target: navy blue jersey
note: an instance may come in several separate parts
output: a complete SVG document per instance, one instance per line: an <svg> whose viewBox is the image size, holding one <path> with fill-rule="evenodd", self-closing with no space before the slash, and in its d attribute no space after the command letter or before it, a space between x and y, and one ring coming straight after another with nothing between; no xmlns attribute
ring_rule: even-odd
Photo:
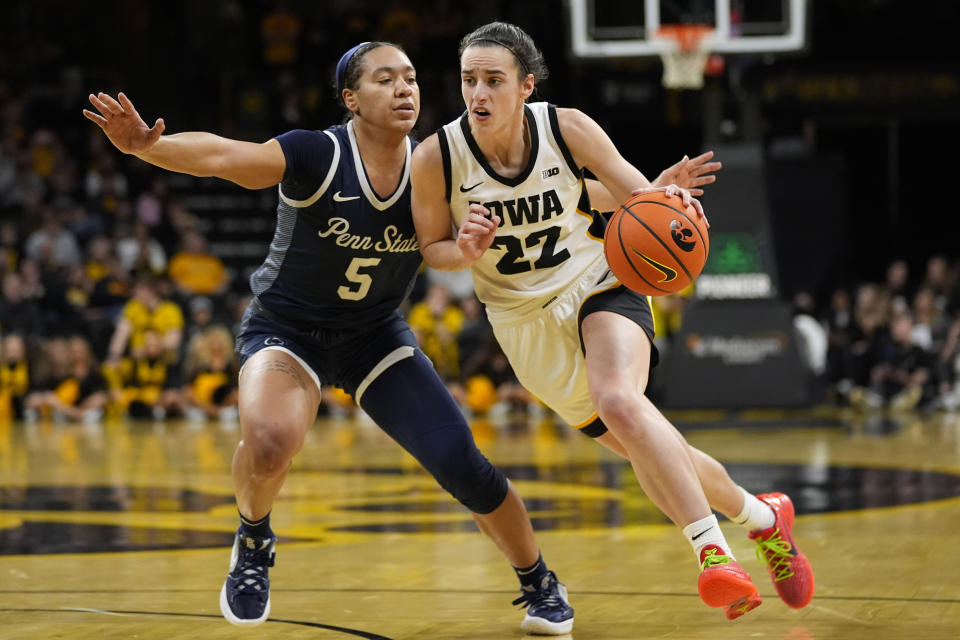
<svg viewBox="0 0 960 640"><path fill-rule="evenodd" d="M408 139L404 172L395 192L384 199L372 190L361 160L352 122L322 131L293 130L277 137L288 164L280 188L277 225L266 260L250 278L251 289L262 305L295 326L336 328L364 326L381 319L397 308L412 288L421 260L410 208L410 155L415 144Z"/></svg>

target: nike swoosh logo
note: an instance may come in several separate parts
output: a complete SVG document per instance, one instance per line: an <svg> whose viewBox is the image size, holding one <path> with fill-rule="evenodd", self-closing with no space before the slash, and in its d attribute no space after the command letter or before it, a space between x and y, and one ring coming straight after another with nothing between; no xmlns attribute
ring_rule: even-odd
<svg viewBox="0 0 960 640"><path fill-rule="evenodd" d="M358 199L361 197L357 196L348 197L342 196L340 190L334 194L333 199L336 202L345 202Z"/></svg>
<svg viewBox="0 0 960 640"><path fill-rule="evenodd" d="M692 536L692 540L696 540L697 539L701 536L709 531L712 527L710 527L706 530L702 531L696 535Z"/></svg>
<svg viewBox="0 0 960 640"><path fill-rule="evenodd" d="M649 258L635 249L631 247L631 251L638 256L648 264L662 274L665 277L658 282L660 283L667 283L676 279L677 275L676 271Z"/></svg>
<svg viewBox="0 0 960 640"><path fill-rule="evenodd" d="M480 181L474 185L466 188L461 184L459 187L460 191L464 193L470 191L478 186L480 186L485 181Z"/></svg>

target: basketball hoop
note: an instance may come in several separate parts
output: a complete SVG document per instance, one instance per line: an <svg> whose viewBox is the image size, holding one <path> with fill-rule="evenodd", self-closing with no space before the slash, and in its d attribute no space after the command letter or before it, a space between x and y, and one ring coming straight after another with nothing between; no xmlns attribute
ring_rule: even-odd
<svg viewBox="0 0 960 640"><path fill-rule="evenodd" d="M663 65L662 83L664 87L674 89L702 89L704 84L704 70L711 53L703 47L703 38L713 32L712 26L697 24L672 24L660 26L656 33L661 40L675 40L676 46L663 47L659 52Z"/></svg>

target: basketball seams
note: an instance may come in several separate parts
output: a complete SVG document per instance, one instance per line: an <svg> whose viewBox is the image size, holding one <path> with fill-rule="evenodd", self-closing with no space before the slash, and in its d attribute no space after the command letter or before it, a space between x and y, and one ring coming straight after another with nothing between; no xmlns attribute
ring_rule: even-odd
<svg viewBox="0 0 960 640"><path fill-rule="evenodd" d="M652 237L655 238L677 264L681 267L689 282L692 282L694 279L684 262L678 258L669 245L644 221L635 213L634 213L626 203L620 206L624 211L628 213L649 232ZM677 210L663 203L652 201L641 201L637 203L654 204L676 211Z"/></svg>
<svg viewBox="0 0 960 640"><path fill-rule="evenodd" d="M696 219L690 217L690 215L684 210L677 209L665 203L661 203L662 205L670 208L682 215L693 227L696 231L704 248L705 260L709 252L709 242L707 238L705 238Z"/></svg>
<svg viewBox="0 0 960 640"><path fill-rule="evenodd" d="M671 290L664 289L649 281L636 267L630 257L626 247L625 247L621 230L621 226L623 218L623 212L619 212L615 214L617 227L617 239L624 259L634 272L648 285L654 289L667 294L671 293Z"/></svg>
<svg viewBox="0 0 960 640"><path fill-rule="evenodd" d="M704 236L699 225L685 210L678 209L664 202L659 202L655 200L638 200L632 204L642 204L640 203L654 204L668 208L683 216L694 228L699 236L705 252L705 260L709 253L709 242Z"/></svg>
<svg viewBox="0 0 960 640"><path fill-rule="evenodd" d="M694 270L698 276L705 265L709 251L707 229L700 226L687 207L680 209L667 203L667 195L657 192L633 197L621 205L610 220L607 232L619 236L616 243L610 242L610 237L605 234L604 247L611 269L623 275L622 282L632 290L655 296L673 294L695 281ZM641 214L633 208L649 204L661 206L667 210L643 209ZM663 277L659 283L654 283L653 270L662 272ZM682 229L684 221L697 229L697 234ZM624 217L628 213L632 217L624 228ZM696 237L700 237L701 247L696 247ZM651 272L650 278L646 277L644 270ZM642 270L641 263L649 263Z"/></svg>

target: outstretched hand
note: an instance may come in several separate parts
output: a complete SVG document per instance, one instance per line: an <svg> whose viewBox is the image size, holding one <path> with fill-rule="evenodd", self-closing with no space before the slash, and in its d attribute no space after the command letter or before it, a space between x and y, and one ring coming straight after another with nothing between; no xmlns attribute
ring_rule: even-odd
<svg viewBox="0 0 960 640"><path fill-rule="evenodd" d="M130 154L138 154L147 151L159 138L165 128L163 118L158 118L152 128L148 127L124 93L119 93L116 100L107 94L101 92L96 95L90 94L88 99L100 114L84 109L82 114L102 129L109 139L120 151Z"/></svg>
<svg viewBox="0 0 960 640"><path fill-rule="evenodd" d="M716 181L714 173L722 168L722 164L718 162L709 162L714 155L713 151L708 151L691 159L686 156L675 164L662 171L651 186L658 187L663 187L674 184L689 191L692 196L703 196L702 186L710 184Z"/></svg>

